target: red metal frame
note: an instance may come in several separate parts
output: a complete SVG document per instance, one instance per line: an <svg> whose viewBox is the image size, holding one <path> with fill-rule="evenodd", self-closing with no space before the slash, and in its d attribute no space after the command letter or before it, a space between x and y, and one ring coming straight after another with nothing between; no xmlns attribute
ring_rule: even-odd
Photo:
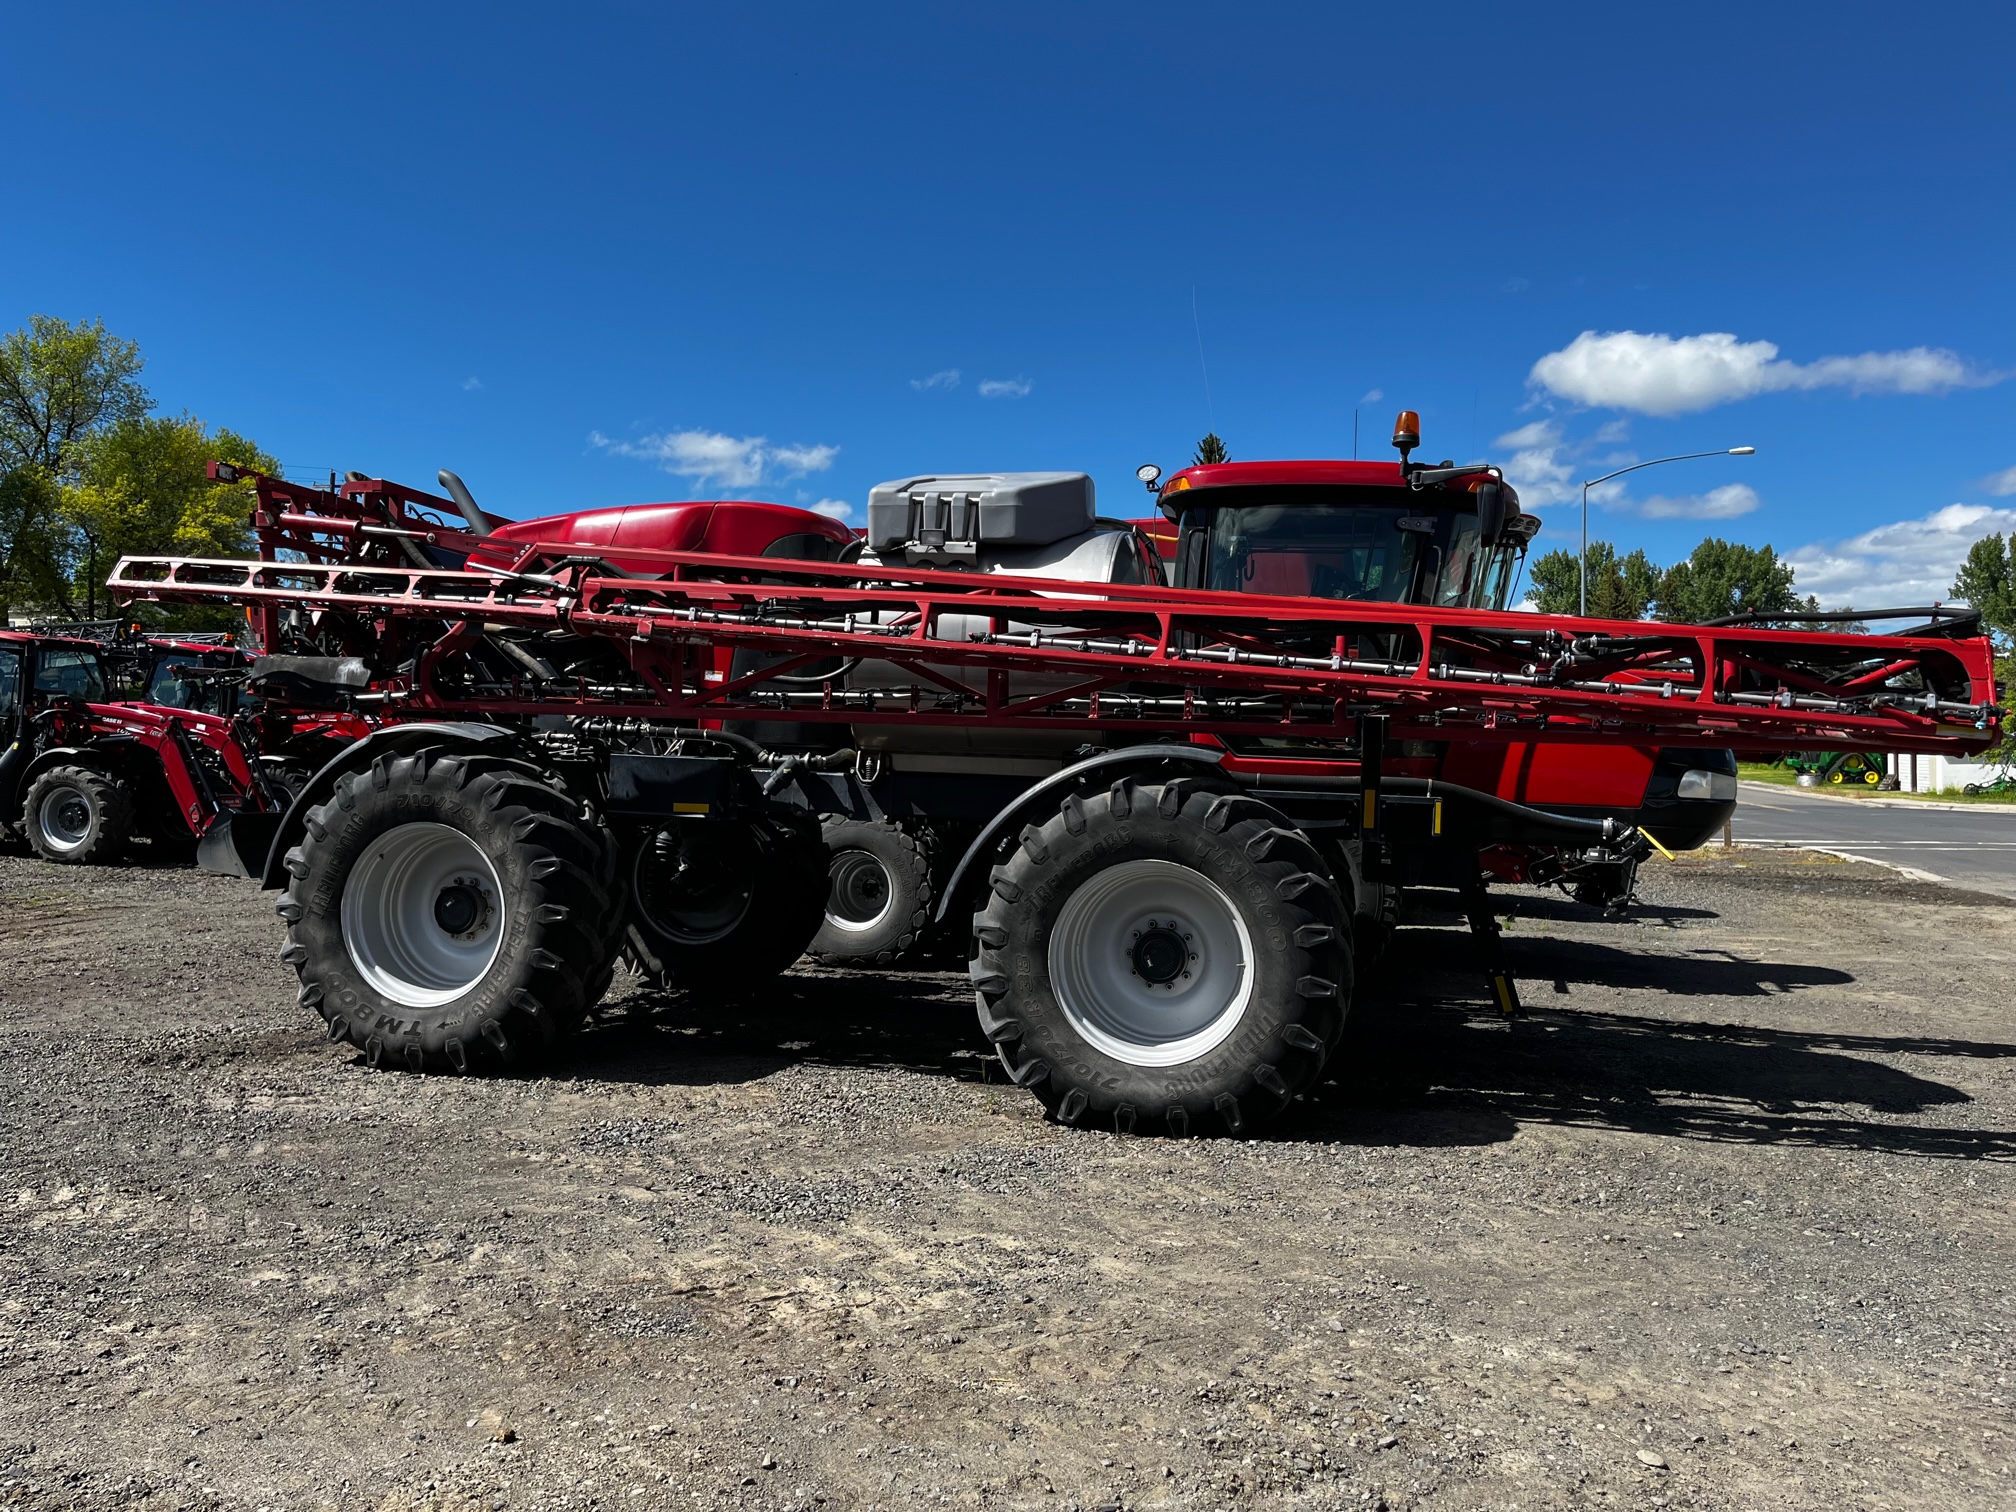
<svg viewBox="0 0 2016 1512"><path fill-rule="evenodd" d="M279 607L348 614L379 648L417 657L416 673L375 689L387 715L509 716L565 710L627 718L686 720L749 718L861 724L898 722L1211 735L1258 734L1346 740L1363 712L1388 714L1393 739L1545 740L1775 749L1872 748L1952 754L1981 750L2000 738L1987 639L1654 625L1519 613L1123 586L625 548L661 576L618 576L575 543L502 542L441 529L432 538L473 555L459 572L311 560L295 563L129 557L116 566L109 586L131 600L244 603L276 626ZM543 683L465 697L443 681L484 624L599 635L617 649L642 686ZM829 681L811 688L776 681L834 656L895 664L905 684L882 692ZM764 652L784 660L735 678L717 671L721 646ZM1882 685L1911 673L1960 697L1896 693Z"/></svg>

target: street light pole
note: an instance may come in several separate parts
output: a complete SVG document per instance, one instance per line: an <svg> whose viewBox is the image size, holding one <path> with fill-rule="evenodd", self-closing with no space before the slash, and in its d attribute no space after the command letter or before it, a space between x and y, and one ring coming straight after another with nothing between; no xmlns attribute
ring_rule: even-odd
<svg viewBox="0 0 2016 1512"><path fill-rule="evenodd" d="M1588 499L1590 489L1627 473L1666 463L1721 455L1742 456L1754 455L1755 447L1743 446L1721 450L1679 455L1651 460L1620 469L1598 478L1586 481L1581 486L1582 492L1579 612L1583 617L1587 616Z"/></svg>

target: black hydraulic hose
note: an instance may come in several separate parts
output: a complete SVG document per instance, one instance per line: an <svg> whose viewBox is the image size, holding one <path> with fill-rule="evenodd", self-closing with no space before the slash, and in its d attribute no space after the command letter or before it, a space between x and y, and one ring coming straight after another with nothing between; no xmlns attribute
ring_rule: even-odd
<svg viewBox="0 0 2016 1512"><path fill-rule="evenodd" d="M1630 833L1633 827L1612 818L1596 819L1560 814L1507 800L1481 791L1433 779L1382 774L1380 785L1383 792L1450 799L1524 824L1556 827L1572 835L1614 841ZM1285 775L1224 774L1258 788L1355 793L1361 790L1361 780L1358 776L1304 777Z"/></svg>

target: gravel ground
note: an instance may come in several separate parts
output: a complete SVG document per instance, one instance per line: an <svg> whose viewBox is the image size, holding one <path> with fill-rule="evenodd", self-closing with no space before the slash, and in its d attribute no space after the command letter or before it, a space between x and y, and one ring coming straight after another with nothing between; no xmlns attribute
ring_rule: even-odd
<svg viewBox="0 0 2016 1512"><path fill-rule="evenodd" d="M2008 1022L2016 905L1796 854L1746 852L1656 866L1633 918L1608 923L1562 900L1512 893L1510 943L1533 1014L1509 1029L1491 1016L1465 933L1430 897L1357 1007L1332 1081L1268 1141L1139 1141L1054 1128L977 1053L969 995L957 976L797 971L739 1009L620 990L561 1075L509 1081L373 1073L322 1040L294 1000L268 895L187 870L55 868L0 855L0 1506L463 1509L704 1507L2001 1508L2012 1506L2011 1328L2016 1326L2016 1034Z"/></svg>

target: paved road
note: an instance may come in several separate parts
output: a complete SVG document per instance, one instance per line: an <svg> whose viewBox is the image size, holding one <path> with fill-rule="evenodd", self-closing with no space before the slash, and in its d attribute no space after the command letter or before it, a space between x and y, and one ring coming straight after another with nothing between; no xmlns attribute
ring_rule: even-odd
<svg viewBox="0 0 2016 1512"><path fill-rule="evenodd" d="M1786 843L1808 845L1890 865L1913 868L1974 889L2016 896L2016 806L1940 809L1814 796L1796 789L1744 781L1734 823L1737 843Z"/></svg>

